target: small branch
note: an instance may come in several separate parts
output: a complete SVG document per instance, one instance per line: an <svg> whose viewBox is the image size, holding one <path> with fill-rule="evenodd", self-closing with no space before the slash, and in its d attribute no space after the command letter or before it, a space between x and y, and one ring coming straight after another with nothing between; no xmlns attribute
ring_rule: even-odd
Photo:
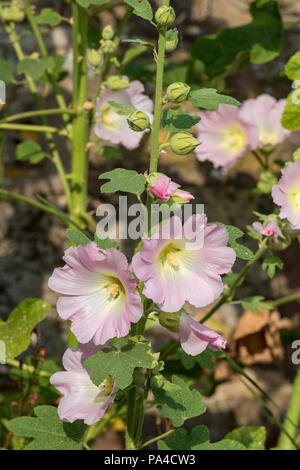
<svg viewBox="0 0 300 470"><path fill-rule="evenodd" d="M7 123L0 123L0 129L7 130L18 130L22 131L41 132L55 134L61 134L60 130L52 126L32 125L23 124Z"/></svg>
<svg viewBox="0 0 300 470"><path fill-rule="evenodd" d="M75 115L76 113L77 112L71 109L64 109L56 108L58 109L53 109L39 110L31 111L20 113L13 115L11 115L0 121L0 124L4 123L13 122L19 120L34 117L52 115L62 114L66 114Z"/></svg>
<svg viewBox="0 0 300 470"><path fill-rule="evenodd" d="M296 293L288 296L282 297L282 298L275 301L270 302L273 307L275 308L289 302L300 300L300 293Z"/></svg>
<svg viewBox="0 0 300 470"><path fill-rule="evenodd" d="M172 429L168 431L148 441L138 448L141 449L151 444L168 436L174 432L175 430L176 429Z"/></svg>
<svg viewBox="0 0 300 470"><path fill-rule="evenodd" d="M125 5L123 1L120 1L118 2L101 7L95 8L95 9L91 11L91 15L94 16L99 14L105 11L108 11L117 7Z"/></svg>

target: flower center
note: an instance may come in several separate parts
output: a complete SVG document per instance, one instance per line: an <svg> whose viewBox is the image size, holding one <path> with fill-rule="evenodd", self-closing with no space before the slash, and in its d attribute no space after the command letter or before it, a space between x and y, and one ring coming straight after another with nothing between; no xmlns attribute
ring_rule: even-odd
<svg viewBox="0 0 300 470"><path fill-rule="evenodd" d="M292 189L290 193L290 201L293 207L296 211L300 211L300 186L297 187Z"/></svg>
<svg viewBox="0 0 300 470"><path fill-rule="evenodd" d="M228 152L233 154L237 154L243 151L246 145L246 138L245 133L242 127L235 125L225 129L223 136L223 141L222 146Z"/></svg>
<svg viewBox="0 0 300 470"><path fill-rule="evenodd" d="M112 391L114 386L114 382L111 376L110 375L99 385L98 389L99 387L100 392L102 392L106 395L110 395L110 394Z"/></svg>
<svg viewBox="0 0 300 470"><path fill-rule="evenodd" d="M180 262L179 255L182 251L182 249L176 244L172 242L168 244L165 248L163 248L159 255L159 261L163 267L168 267L173 269L174 270L178 271L180 268Z"/></svg>
<svg viewBox="0 0 300 470"><path fill-rule="evenodd" d="M111 278L109 283L105 286L108 298L110 301L118 299L120 295L124 294L125 292L124 288L120 281L116 278Z"/></svg>
<svg viewBox="0 0 300 470"><path fill-rule="evenodd" d="M260 141L262 142L263 146L273 146L277 144L278 139L276 135L274 133L273 135L265 131L261 131L259 138Z"/></svg>
<svg viewBox="0 0 300 470"><path fill-rule="evenodd" d="M114 127L114 126L116 119L118 116L115 110L112 106L107 103L105 103L101 108L101 118L103 127L107 128Z"/></svg>

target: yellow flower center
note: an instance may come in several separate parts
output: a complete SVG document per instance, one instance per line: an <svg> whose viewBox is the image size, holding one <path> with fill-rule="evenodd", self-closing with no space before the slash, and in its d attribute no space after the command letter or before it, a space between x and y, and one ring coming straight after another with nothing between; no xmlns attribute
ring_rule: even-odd
<svg viewBox="0 0 300 470"><path fill-rule="evenodd" d="M174 270L178 271L180 268L180 253L182 253L182 247L180 247L180 243L172 242L163 248L158 257L158 261L162 267L172 268Z"/></svg>
<svg viewBox="0 0 300 470"><path fill-rule="evenodd" d="M116 278L111 278L110 282L105 286L108 297L110 301L118 299L120 295L125 293L124 287L123 286L120 281Z"/></svg>
<svg viewBox="0 0 300 470"><path fill-rule="evenodd" d="M102 392L106 395L110 395L111 391L112 392L114 384L114 382L111 376L109 375L99 386L99 390Z"/></svg>
<svg viewBox="0 0 300 470"><path fill-rule="evenodd" d="M232 154L237 154L243 151L246 145L246 136L243 128L238 125L235 125L228 127L224 130L222 138L221 147L228 152Z"/></svg>
<svg viewBox="0 0 300 470"><path fill-rule="evenodd" d="M290 203L295 211L300 212L300 185L296 185L298 186L292 188L289 193L289 199Z"/></svg>
<svg viewBox="0 0 300 470"><path fill-rule="evenodd" d="M115 110L112 106L107 103L101 107L101 118L103 126L104 127L113 127L114 124L116 120L116 116L118 116Z"/></svg>
<svg viewBox="0 0 300 470"><path fill-rule="evenodd" d="M263 146L273 146L277 144L278 140L278 138L276 134L272 134L268 133L265 131L261 131L259 136L259 140L262 142Z"/></svg>

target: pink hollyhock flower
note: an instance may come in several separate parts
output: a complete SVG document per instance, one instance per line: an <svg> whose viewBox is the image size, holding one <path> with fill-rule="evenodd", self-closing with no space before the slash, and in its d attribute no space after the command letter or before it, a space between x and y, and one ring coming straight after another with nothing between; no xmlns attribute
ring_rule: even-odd
<svg viewBox="0 0 300 470"><path fill-rule="evenodd" d="M270 95L263 94L254 99L249 99L244 102L240 111L240 117L245 122L256 127L258 136L258 146L261 147L275 146L281 142L290 134L289 130L284 129L281 123L281 119L286 100L283 99L278 101Z"/></svg>
<svg viewBox="0 0 300 470"><path fill-rule="evenodd" d="M291 225L292 229L300 229L300 162L296 161L289 164L286 169L281 170L282 175L278 183L272 189L272 195L274 203L281 207L279 217L282 219L287 218Z"/></svg>
<svg viewBox="0 0 300 470"><path fill-rule="evenodd" d="M181 309L186 300L196 307L203 307L214 301L221 293L223 289L221 274L228 273L235 261L236 256L233 248L227 247L228 233L224 227L215 225L208 225L206 215L196 215L191 217L182 225L180 218L175 216L159 227L150 238L143 238L144 244L140 251L133 256L132 266L136 275L144 284L143 294L154 301L162 311L175 312Z"/></svg>
<svg viewBox="0 0 300 470"><path fill-rule="evenodd" d="M214 350L225 349L226 345L226 340L220 335L209 328L201 324L194 320L188 315L182 311L180 318L179 335L182 348L187 354L194 356L200 354L207 348Z"/></svg>
<svg viewBox="0 0 300 470"><path fill-rule="evenodd" d="M141 317L143 310L140 296L136 289L137 283L128 271L128 263L126 257L114 248L103 250L98 247L94 241L84 246L72 247L67 249L63 258L66 263L64 267L55 269L48 284L51 289L62 294L57 303L58 314L65 320L71 320L71 329L81 344L93 340L96 345L105 344L109 338L126 336L129 332L131 322L137 322Z"/></svg>
<svg viewBox="0 0 300 470"><path fill-rule="evenodd" d="M167 176L162 174L158 174L156 177L152 178L150 176L151 182L151 184L148 188L151 194L157 198L163 201L168 201L172 195L176 193L176 190L181 186L174 182Z"/></svg>
<svg viewBox="0 0 300 470"><path fill-rule="evenodd" d="M195 149L197 158L201 161L209 161L213 163L214 167L223 167L228 168L233 166L238 158L241 157L248 148L253 149L257 147L257 132L255 127L246 123L240 118L239 109L235 106L220 104L217 111L200 112L201 120L197 125L197 137L203 143Z"/></svg>
<svg viewBox="0 0 300 470"><path fill-rule="evenodd" d="M266 226L259 222L255 222L251 225L256 231L267 237L274 236L274 239L277 244L278 238L278 236L282 238L285 238L280 229L278 225L274 220L271 220L267 222Z"/></svg>
<svg viewBox="0 0 300 470"><path fill-rule="evenodd" d="M75 348L70 348L65 351L63 358L63 364L65 371L58 372L51 376L50 383L57 388L63 396L60 401L58 408L59 417L64 421L72 422L82 418L87 425L95 423L102 418L109 404L113 402L116 390L116 386L109 375L98 387L91 381L89 371L83 367L83 363L92 355L99 351L102 347L96 347L93 343L89 343Z"/></svg>
<svg viewBox="0 0 300 470"><path fill-rule="evenodd" d="M149 176L149 184L148 188L150 193L158 199L165 201L169 201L171 197L175 197L176 201L178 198L178 203L181 199L184 202L194 199L193 195L187 192L182 190L178 190L181 186L173 181L167 176L163 174L157 173Z"/></svg>
<svg viewBox="0 0 300 470"><path fill-rule="evenodd" d="M118 114L118 109L107 102L114 101L123 104L132 106L138 110L144 112L152 122L152 115L153 103L150 98L143 94L144 88L143 84L138 81L132 81L129 88L121 92L114 92L107 88L103 89L101 95L97 100L97 110L96 115L97 121L94 129L95 133L98 137L116 144L121 144L128 149L133 149L138 147L141 139L145 132L136 132L131 130L127 122L127 116Z"/></svg>

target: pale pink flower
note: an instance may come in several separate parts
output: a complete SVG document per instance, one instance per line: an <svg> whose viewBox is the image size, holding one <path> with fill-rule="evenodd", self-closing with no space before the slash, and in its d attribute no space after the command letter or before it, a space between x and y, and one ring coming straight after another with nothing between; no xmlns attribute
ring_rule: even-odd
<svg viewBox="0 0 300 470"><path fill-rule="evenodd" d="M290 133L290 131L285 129L284 128L281 123L281 117L287 100L283 99L278 101L270 95L262 94L256 98L247 100L244 102L240 111L240 117L245 122L256 127L258 138L258 147L271 147L276 145L283 141Z"/></svg>
<svg viewBox="0 0 300 470"><path fill-rule="evenodd" d="M278 183L272 189L272 195L274 203L281 207L279 217L282 219L286 218L290 222L292 229L300 229L300 161L289 163L286 169L281 170L282 175Z"/></svg>
<svg viewBox="0 0 300 470"><path fill-rule="evenodd" d="M109 376L97 387L90 378L89 370L83 367L84 362L92 355L99 351L101 347L97 347L92 343L88 343L77 348L71 348L67 349L63 356L63 364L65 371L58 372L51 376L50 383L57 388L63 396L60 401L58 408L59 417L64 421L73 422L81 418L88 425L95 423L102 418L109 404L113 402L116 390L116 386Z"/></svg>
<svg viewBox="0 0 300 470"><path fill-rule="evenodd" d="M153 175L150 175L149 180L149 184L148 188L150 193L158 199L164 201L169 201L172 196L175 196L178 200L182 199L185 202L194 199L193 195L187 192L179 189L181 186L173 181L167 176L163 174L158 173Z"/></svg>
<svg viewBox="0 0 300 470"><path fill-rule="evenodd" d="M258 222L253 222L252 226L256 231L267 237L273 236L276 244L278 240L278 236L282 238L285 238L280 229L278 225L275 220L269 220L265 226L262 223Z"/></svg>
<svg viewBox="0 0 300 470"><path fill-rule="evenodd" d="M108 103L108 101L114 101L118 103L131 106L140 111L143 111L149 118L151 123L153 117L152 113L153 103L151 99L143 93L144 87L142 83L138 81L133 81L127 89L121 92L114 92L107 88L102 89L101 95L97 100L97 111L96 115L97 121L94 129L95 133L98 137L116 144L121 144L128 149L132 149L137 148L143 135L147 131L141 132L136 132L131 130L127 122L127 116L119 114L117 108Z"/></svg>
<svg viewBox="0 0 300 470"><path fill-rule="evenodd" d="M182 225L180 218L175 216L159 227L150 238L143 238L144 244L139 252L134 255L132 262L132 266L136 275L144 285L143 294L154 301L162 311L175 312L181 309L186 300L196 307L203 307L213 302L221 293L223 289L221 274L229 272L235 261L236 256L234 250L227 246L228 232L224 227L215 225L208 225L206 215L196 215L191 217Z"/></svg>
<svg viewBox="0 0 300 470"><path fill-rule="evenodd" d="M71 330L82 344L93 340L96 345L103 344L111 338L125 336L129 333L131 322L137 322L141 317L143 310L139 293L136 289L137 283L129 272L127 259L124 255L114 248L103 250L98 247L94 241L84 246L72 247L67 249L63 258L66 263L64 267L55 269L49 280L49 287L55 291L64 294L58 298L57 307L58 314L65 320L71 320Z"/></svg>
<svg viewBox="0 0 300 470"><path fill-rule="evenodd" d="M220 335L209 328L192 319L190 316L183 312L182 311L180 318L179 335L182 348L187 354L194 356L200 354L207 348L215 351L221 349L225 349L226 345L226 340Z"/></svg>
<svg viewBox="0 0 300 470"><path fill-rule="evenodd" d="M197 158L201 161L209 161L213 163L214 167L223 167L227 168L231 167L236 163L237 159L243 155L248 148L255 149L257 146L257 131L253 126L243 121L240 116L240 112L238 107L224 104L220 104L218 110L212 111L200 112L201 120L197 125L197 138L203 143L197 147L195 151Z"/></svg>

